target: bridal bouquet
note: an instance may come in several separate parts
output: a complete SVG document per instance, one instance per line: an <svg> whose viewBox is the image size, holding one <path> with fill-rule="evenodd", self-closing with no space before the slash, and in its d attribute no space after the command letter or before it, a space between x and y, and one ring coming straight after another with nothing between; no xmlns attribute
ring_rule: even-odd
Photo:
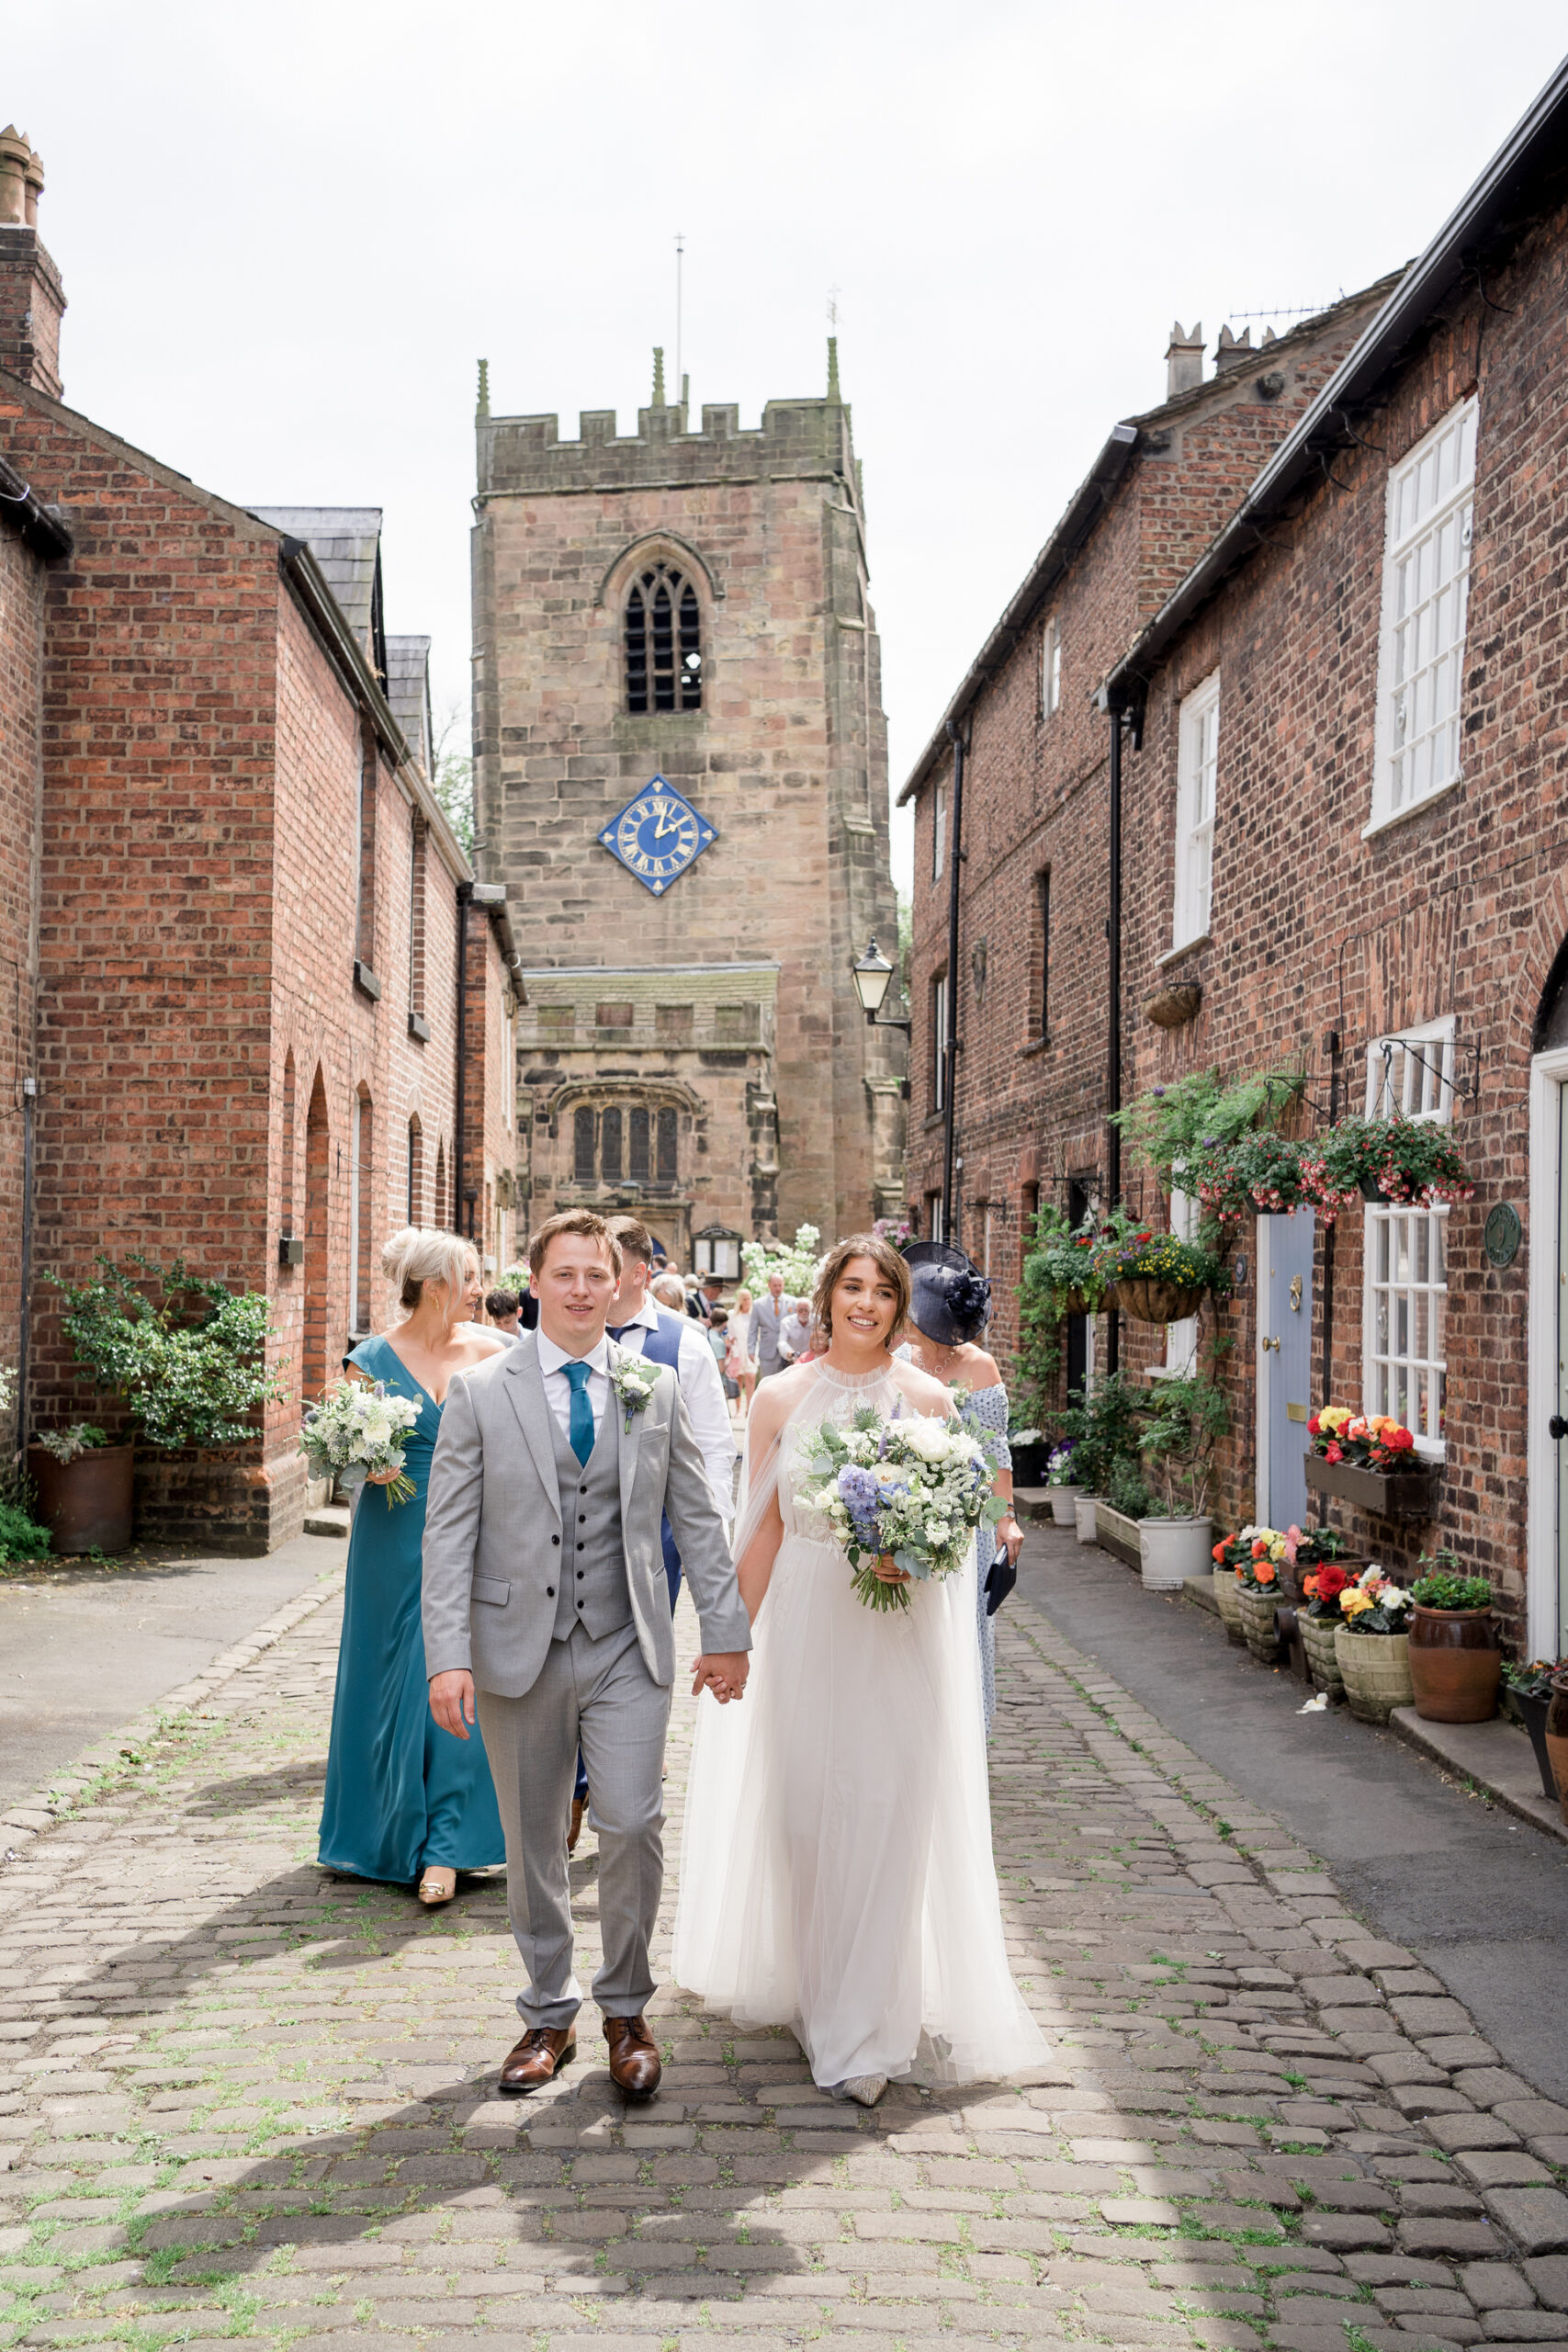
<svg viewBox="0 0 1568 2352"><path fill-rule="evenodd" d="M419 1421L421 1408L416 1401L388 1393L385 1383L367 1384L344 1380L329 1387L308 1414L300 1442L314 1477L334 1476L354 1467L369 1476L390 1470L398 1474L385 1488L389 1508L415 1495L414 1482L404 1475L400 1437Z"/></svg>
<svg viewBox="0 0 1568 2352"><path fill-rule="evenodd" d="M1006 1507L991 1492L994 1471L984 1445L958 1423L923 1416L888 1419L863 1407L847 1428L826 1421L809 1441L811 1457L801 1498L824 1518L851 1559L854 1589L866 1606L880 1611L908 1609L908 1588L878 1577L876 1561L887 1555L917 1582L942 1577L962 1566L970 1540L980 1525L994 1524Z"/></svg>

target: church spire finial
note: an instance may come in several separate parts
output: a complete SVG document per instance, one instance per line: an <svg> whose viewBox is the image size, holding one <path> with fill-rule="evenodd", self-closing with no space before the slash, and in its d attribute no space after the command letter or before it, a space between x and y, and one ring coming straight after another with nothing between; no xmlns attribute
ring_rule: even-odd
<svg viewBox="0 0 1568 2352"><path fill-rule="evenodd" d="M488 359L480 358L478 363L478 389L476 415L480 418L487 418L490 414L489 373Z"/></svg>
<svg viewBox="0 0 1568 2352"><path fill-rule="evenodd" d="M828 380L827 400L832 403L841 403L841 394L840 382L837 336L828 338Z"/></svg>
<svg viewBox="0 0 1568 2352"><path fill-rule="evenodd" d="M666 405L663 362L664 355L662 346L655 346L653 353L654 361L652 403L654 408L660 409Z"/></svg>

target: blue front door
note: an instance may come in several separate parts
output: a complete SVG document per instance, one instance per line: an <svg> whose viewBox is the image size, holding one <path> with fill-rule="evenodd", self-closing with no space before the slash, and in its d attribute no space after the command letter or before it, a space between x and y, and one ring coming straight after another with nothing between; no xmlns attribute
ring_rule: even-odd
<svg viewBox="0 0 1568 2352"><path fill-rule="evenodd" d="M1277 1528L1307 1524L1308 1502L1303 1464L1308 1440L1305 1425L1312 1412L1311 1378L1312 1285L1314 1232L1314 1211L1304 1207L1290 1214L1258 1218L1258 1234L1260 1267L1260 1358L1263 1418L1258 1444L1267 1451L1269 1523Z"/></svg>

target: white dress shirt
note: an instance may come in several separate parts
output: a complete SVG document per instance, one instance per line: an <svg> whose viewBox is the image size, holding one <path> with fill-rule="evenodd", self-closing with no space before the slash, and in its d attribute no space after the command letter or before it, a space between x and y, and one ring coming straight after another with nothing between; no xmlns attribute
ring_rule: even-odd
<svg viewBox="0 0 1568 2352"><path fill-rule="evenodd" d="M734 1470L736 1452L721 1374L705 1325L692 1318L682 1317L676 1370L677 1382L702 1455L716 1504L728 1527L734 1515ZM660 1305L649 1293L640 1310L622 1327L615 1308L611 1309L611 1323L623 1333L618 1343L631 1353L643 1353L643 1331L658 1328Z"/></svg>
<svg viewBox="0 0 1568 2352"><path fill-rule="evenodd" d="M603 1333L594 1348L584 1358L572 1357L550 1340L540 1327L535 1334L547 1403L561 1430L570 1442L570 1421L572 1387L564 1368L574 1362L586 1362L591 1368L587 1389L597 1435L610 1395L609 1364L609 1342Z"/></svg>

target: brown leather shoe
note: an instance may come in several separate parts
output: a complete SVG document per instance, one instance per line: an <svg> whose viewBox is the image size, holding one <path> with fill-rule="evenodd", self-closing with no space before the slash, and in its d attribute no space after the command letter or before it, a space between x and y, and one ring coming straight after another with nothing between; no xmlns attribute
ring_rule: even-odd
<svg viewBox="0 0 1568 2352"><path fill-rule="evenodd" d="M560 2029L532 2028L510 2052L500 2071L499 2088L504 2094L524 2095L548 2083L576 2055L575 2028Z"/></svg>
<svg viewBox="0 0 1568 2352"><path fill-rule="evenodd" d="M604 2018L604 2029L609 2050L609 2070L614 2082L629 2101L639 2102L652 2098L659 2087L662 2070L656 2045L641 2014L628 2018Z"/></svg>
<svg viewBox="0 0 1568 2352"><path fill-rule="evenodd" d="M567 1849L569 1855L573 1853L579 1839L587 1803L587 1797L573 1797L571 1807Z"/></svg>

